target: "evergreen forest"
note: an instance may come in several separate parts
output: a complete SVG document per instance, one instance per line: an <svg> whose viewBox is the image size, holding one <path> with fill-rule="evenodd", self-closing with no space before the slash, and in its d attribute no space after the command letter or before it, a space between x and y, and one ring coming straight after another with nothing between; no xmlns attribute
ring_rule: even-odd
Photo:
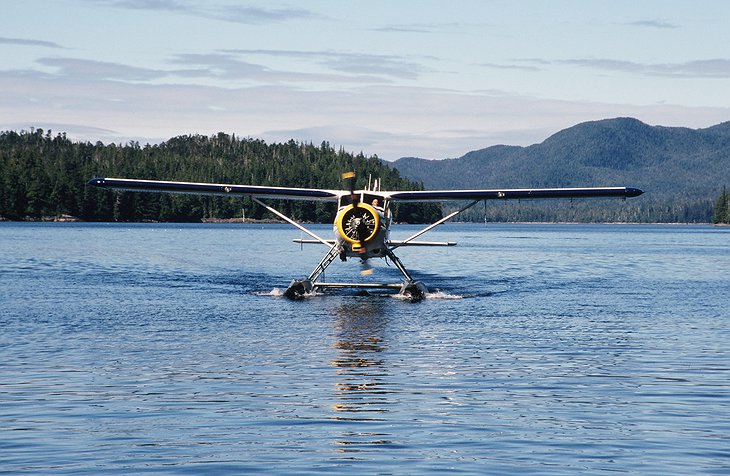
<svg viewBox="0 0 730 476"><path fill-rule="evenodd" d="M713 214L713 223L718 224L730 224L730 192L728 192L726 188L723 188L722 194L717 199Z"/></svg>
<svg viewBox="0 0 730 476"><path fill-rule="evenodd" d="M66 216L88 221L167 221L193 222L203 220L241 218L244 213L247 219L271 219L267 211L249 199L156 193L113 192L86 185L92 177L112 177L163 180L342 189L341 172L353 170L358 176L357 188L365 188L369 176L380 179L382 189L420 190L423 186L402 178L397 170L390 168L377 158L334 149L325 141L320 146L292 141L270 144L260 140L219 133L213 136L193 135L178 136L159 144L142 146L134 141L124 145L70 141L64 133L53 135L51 130L35 129L21 132L8 131L0 133L0 220L38 220ZM336 210L334 203L303 201L271 200L271 205L297 220L308 222L332 222ZM440 206L432 204L396 204L393 209L395 221L414 223L429 222L442 216Z"/></svg>
<svg viewBox="0 0 730 476"><path fill-rule="evenodd" d="M86 185L92 177L110 177L335 189L346 187L340 178L342 172L353 170L358 176L356 188L365 188L369 176L380 179L383 190L452 189L457 188L517 188L624 185L642 188L646 194L630 200L491 202L474 207L458 217L459 221L522 222L643 222L730 223L730 194L723 187L730 179L730 122L702 130L653 127L632 119L616 119L581 124L560 132L540 144L528 147L498 146L470 153L459 159L433 160L406 158L392 163L334 148L326 141L318 146L300 142L272 143L220 133L211 136L184 135L153 145L78 142L42 129L0 132L0 220L52 220L61 217L91 221L137 221L190 222L238 219L270 219L275 218L251 199L155 193L112 192ZM332 221L336 211L334 202L271 200L270 204L298 221L324 223ZM407 223L433 222L443 214L440 204L394 204L394 220ZM446 203L443 212L460 207L459 203Z"/></svg>

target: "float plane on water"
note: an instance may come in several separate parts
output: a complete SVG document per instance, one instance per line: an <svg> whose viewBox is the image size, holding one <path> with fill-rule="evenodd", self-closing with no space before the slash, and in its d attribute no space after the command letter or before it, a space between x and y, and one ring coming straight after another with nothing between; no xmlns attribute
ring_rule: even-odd
<svg viewBox="0 0 730 476"><path fill-rule="evenodd" d="M418 236L449 220L483 200L569 199L580 198L622 198L637 197L643 193L641 189L625 187L464 190L414 191L382 191L377 180L365 190L355 190L355 174L351 172L341 176L349 185L347 190L340 190L181 182L111 178L93 178L88 183L96 187L121 191L195 194L231 197L250 196L252 200L308 235L311 239L296 239L297 243L320 243L329 250L306 279L294 280L283 294L290 299L300 299L320 289L345 287L375 289L393 289L415 302L424 298L427 287L414 279L393 251L402 246L454 246L454 242L417 241ZM403 240L390 240L389 233L392 222L391 205L396 202L425 202L429 201L460 201L469 203ZM320 280L327 267L337 258L346 261L348 257L358 258L364 262L371 258L388 258L404 276L404 282L395 284L359 283L333 283ZM262 199L286 199L337 202L338 208L333 226L334 239L324 239L291 218L263 202Z"/></svg>

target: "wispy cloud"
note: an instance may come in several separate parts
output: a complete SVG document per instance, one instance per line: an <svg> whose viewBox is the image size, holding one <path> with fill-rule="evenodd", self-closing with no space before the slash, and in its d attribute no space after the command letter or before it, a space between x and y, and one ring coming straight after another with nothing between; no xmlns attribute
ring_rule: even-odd
<svg viewBox="0 0 730 476"><path fill-rule="evenodd" d="M83 81L93 80L140 83L164 80L170 83L177 83L181 79L199 79L201 84L216 84L231 87L245 85L313 83L334 84L387 84L392 82L390 77L415 77L418 69L416 64L410 68L373 57L353 61L350 65L346 64L345 58L339 58L339 63L330 65L331 72L300 72L294 64L286 70L280 70L261 64L244 60L239 53L218 53L203 54L177 54L169 59L170 69L157 69L141 67L120 63L65 57L44 57L36 60L37 64L54 69L45 72L28 70L5 71L5 75L41 75L49 77L60 77ZM307 53L293 53L294 56L307 57Z"/></svg>
<svg viewBox="0 0 730 476"><path fill-rule="evenodd" d="M644 27L665 29L673 29L680 28L680 26L676 24L661 20L655 19L646 19L627 23L625 24L629 26Z"/></svg>
<svg viewBox="0 0 730 476"><path fill-rule="evenodd" d="M101 0L95 0L95 4L102 3L112 7L139 10L174 12L211 19L246 24L265 24L312 18L319 16L308 9L287 7L277 8L268 8L248 6L216 4L210 3L200 4L179 0Z"/></svg>
<svg viewBox="0 0 730 476"><path fill-rule="evenodd" d="M128 81L149 81L167 76L171 73L165 71L131 66L117 63L89 60L69 58L41 58L36 61L43 65L57 68L57 75L83 80L105 80Z"/></svg>
<svg viewBox="0 0 730 476"><path fill-rule="evenodd" d="M701 108L669 105L635 106L589 102L548 100L529 96L492 92L467 93L436 89L379 85L339 90L311 90L285 85L228 88L193 84L163 85L146 82L109 81L104 77L126 73L132 77L147 77L168 73L155 70L117 70L116 65L62 64L67 73L92 75L85 81L65 74L52 76L42 72L19 74L0 71L0 118L12 118L12 124L49 128L62 132L61 124L74 124L75 137L85 140L153 142L188 132L205 134L223 131L275 141L299 140L328 141L347 150L361 151L388 159L410 156L434 158L457 157L468 151L499 143L526 145L544 140L549 134L582 121L608 117L633 116L646 122L666 125L705 126L728 119L728 108ZM81 125L99 129L82 132ZM0 129L10 127L0 119ZM99 68L89 73L85 68Z"/></svg>
<svg viewBox="0 0 730 476"><path fill-rule="evenodd" d="M667 63L645 64L622 60L604 59L574 59L557 61L557 63L589 68L654 76L671 77L721 78L730 78L730 59L719 59L697 60L681 63Z"/></svg>
<svg viewBox="0 0 730 476"><path fill-rule="evenodd" d="M169 61L173 64L193 67L191 69L179 70L181 75L191 77L214 77L226 79L249 79L272 80L276 73L267 67L258 64L242 61L233 55L217 53L203 54L196 54L189 53L176 55Z"/></svg>
<svg viewBox="0 0 730 476"><path fill-rule="evenodd" d="M54 42L40 40L16 38L0 37L0 44L6 44L22 46L37 46L51 48L55 48L62 49L62 46Z"/></svg>
<svg viewBox="0 0 730 476"><path fill-rule="evenodd" d="M416 63L397 56L365 54L346 54L339 53L325 55L322 59L322 63L337 71L361 74L375 74L406 79L416 79L423 70L420 65Z"/></svg>
<svg viewBox="0 0 730 476"><path fill-rule="evenodd" d="M372 76L381 76L400 79L415 79L426 70L421 64L401 56L393 55L383 55L364 53L347 53L331 51L266 50L229 49L224 51L231 54L269 56L312 61L331 70L343 73Z"/></svg>
<svg viewBox="0 0 730 476"><path fill-rule="evenodd" d="M381 32L388 33L433 33L434 29L426 25L390 25L371 29L371 31Z"/></svg>
<svg viewBox="0 0 730 476"><path fill-rule="evenodd" d="M342 83L386 83L391 81L378 75L385 74L385 65L375 72L364 69L351 69L332 67L338 73L319 73L299 72L295 70L295 66L291 65L288 70L279 70L241 59L241 56L247 56L245 51L227 50L221 53L197 54L178 54L170 62L174 64L188 67L192 69L176 70L175 74L190 77L207 77L231 80L249 80L274 83L301 82ZM274 52L273 56L285 56L291 58L308 58L308 54L299 52ZM248 52L248 57L260 53ZM391 72L392 76L397 75L399 71Z"/></svg>
<svg viewBox="0 0 730 476"><path fill-rule="evenodd" d="M215 19L238 23L251 24L263 24L277 22L282 22L296 20L310 19L319 16L308 10L299 8L281 8L275 9L239 6L219 6L211 9L207 12L202 12L204 16L208 16Z"/></svg>
<svg viewBox="0 0 730 476"><path fill-rule="evenodd" d="M539 67L534 65L514 64L485 63L480 63L479 66L496 69L507 70L516 70L520 71L531 72L539 71L542 69Z"/></svg>
<svg viewBox="0 0 730 476"><path fill-rule="evenodd" d="M672 78L730 78L730 59L720 58L701 60L696 60L678 63L644 63L606 58L576 58L561 60L527 59L518 60L519 63L541 69L546 69L551 67L565 65L598 70L618 72L647 76L663 77ZM500 65L487 64L483 66L500 67ZM512 68L519 69L519 65ZM511 65L502 65L506 68Z"/></svg>
<svg viewBox="0 0 730 476"><path fill-rule="evenodd" d="M102 0L102 3L121 8L143 10L166 11L191 12L192 8L188 3L178 0Z"/></svg>
<svg viewBox="0 0 730 476"><path fill-rule="evenodd" d="M464 26L458 23L413 23L411 24L394 24L373 28L372 27L371 31L386 33L414 33L425 34L449 32L453 31L457 31Z"/></svg>

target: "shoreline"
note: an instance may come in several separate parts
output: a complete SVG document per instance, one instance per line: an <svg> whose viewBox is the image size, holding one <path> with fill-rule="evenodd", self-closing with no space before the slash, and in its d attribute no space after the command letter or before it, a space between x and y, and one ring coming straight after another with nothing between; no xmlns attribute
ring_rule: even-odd
<svg viewBox="0 0 730 476"><path fill-rule="evenodd" d="M158 221L150 220L128 221L89 221L69 215L61 215L54 217L47 216L38 218L28 217L19 220L9 219L0 215L0 222L33 223L149 223L169 224L174 223L194 224L198 223L204 224L288 224L284 221L271 218L266 219L236 218L223 219L219 218L208 218L197 221ZM485 222L477 221L469 222L455 221L448 224L482 224L486 225L501 224L544 225L650 225L701 226L730 227L730 224L724 223L660 222L544 222L527 221L523 222L510 221L500 222ZM427 225L431 223L394 223L394 225ZM299 223L310 225L314 224L331 225L331 222L316 223L312 222L301 222Z"/></svg>

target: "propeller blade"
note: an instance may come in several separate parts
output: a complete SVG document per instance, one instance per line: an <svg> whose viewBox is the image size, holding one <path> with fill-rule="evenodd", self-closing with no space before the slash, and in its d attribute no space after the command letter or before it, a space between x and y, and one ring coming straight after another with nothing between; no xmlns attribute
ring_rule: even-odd
<svg viewBox="0 0 730 476"><path fill-rule="evenodd" d="M362 265L360 273L363 276L368 276L373 274L374 273L374 269L370 264L368 261L361 261Z"/></svg>
<svg viewBox="0 0 730 476"><path fill-rule="evenodd" d="M346 172L341 174L341 179L347 182L348 187L352 200L354 206L357 206L358 200L354 193L355 181L356 175L354 171L349 171L351 172Z"/></svg>

